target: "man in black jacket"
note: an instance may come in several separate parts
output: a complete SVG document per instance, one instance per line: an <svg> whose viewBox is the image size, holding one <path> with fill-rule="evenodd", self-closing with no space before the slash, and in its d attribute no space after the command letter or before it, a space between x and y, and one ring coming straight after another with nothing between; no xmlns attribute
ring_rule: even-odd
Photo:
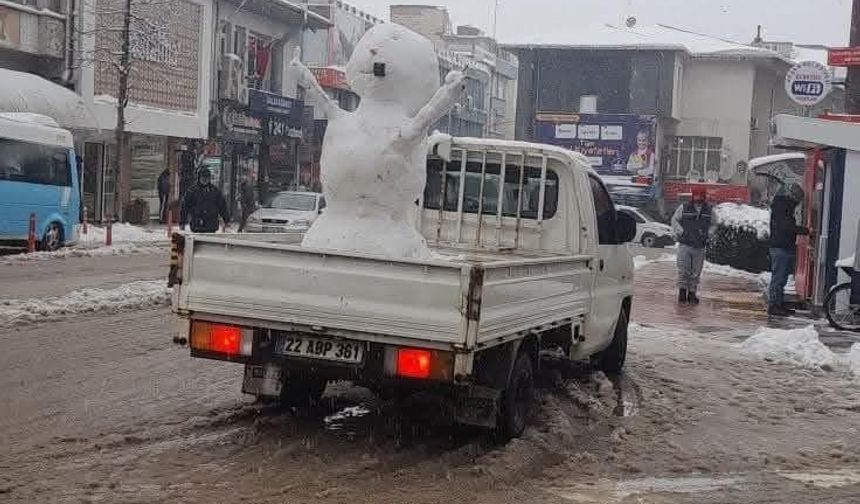
<svg viewBox="0 0 860 504"><path fill-rule="evenodd" d="M796 252L796 240L798 235L808 235L808 229L797 225L794 214L797 206L803 199L804 194L802 188L797 184L791 184L786 190L782 191L775 196L771 204L770 231L771 280L769 288L769 301L768 314L774 316L787 316L795 313L784 305L784 290L789 277L794 271Z"/></svg>
<svg viewBox="0 0 860 504"><path fill-rule="evenodd" d="M691 201L683 204L678 207L671 220L673 230L679 242L677 257L678 281L679 295L678 300L680 304L690 303L696 306L699 302L697 291L705 259L705 250L713 230L712 207L707 201L707 193L705 187L697 186L692 189Z"/></svg>
<svg viewBox="0 0 860 504"><path fill-rule="evenodd" d="M197 173L197 185L189 189L183 201L181 216L181 226L184 227L186 223L190 223L191 231L197 233L212 233L218 230L219 224L219 217L223 220L225 227L229 220L229 216L225 199L221 193L211 182L211 174L207 168L200 168Z"/></svg>

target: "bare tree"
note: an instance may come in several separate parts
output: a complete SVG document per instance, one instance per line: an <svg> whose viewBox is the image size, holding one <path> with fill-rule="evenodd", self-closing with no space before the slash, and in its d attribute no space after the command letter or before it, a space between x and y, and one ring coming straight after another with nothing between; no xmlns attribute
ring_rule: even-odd
<svg viewBox="0 0 860 504"><path fill-rule="evenodd" d="M115 83L115 88L111 93L116 99L116 121L114 131L116 146L116 196L115 211L122 221L131 197L131 138L128 128L129 122L126 111L140 83L136 81L135 71L142 72L153 71L153 65L165 69L176 67L179 57L179 42L175 41L174 25L182 22L183 8L190 4L182 0L86 0L82 5L84 17L90 19L91 28L78 30L81 40L91 37L90 49L80 49L76 57L79 65L92 65L96 68L94 80L98 81L110 73L110 81ZM164 71L164 78L169 79L169 71Z"/></svg>

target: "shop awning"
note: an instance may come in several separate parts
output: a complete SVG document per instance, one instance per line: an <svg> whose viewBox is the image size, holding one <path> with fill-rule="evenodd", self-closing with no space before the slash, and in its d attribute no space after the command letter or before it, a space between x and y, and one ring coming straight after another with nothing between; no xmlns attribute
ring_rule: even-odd
<svg viewBox="0 0 860 504"><path fill-rule="evenodd" d="M78 94L66 88L34 74L9 70L0 68L0 112L19 112L41 114L51 117L62 127L67 128L90 129L98 129L95 117Z"/></svg>

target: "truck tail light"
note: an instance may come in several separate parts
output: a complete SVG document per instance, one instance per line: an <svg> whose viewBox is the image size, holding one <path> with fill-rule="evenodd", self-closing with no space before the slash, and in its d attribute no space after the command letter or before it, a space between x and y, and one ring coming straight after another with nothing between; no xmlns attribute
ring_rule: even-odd
<svg viewBox="0 0 860 504"><path fill-rule="evenodd" d="M387 346L385 350L385 375L416 379L426 379L444 381L453 381L453 352L407 347Z"/></svg>
<svg viewBox="0 0 860 504"><path fill-rule="evenodd" d="M209 352L233 356L251 356L253 347L253 329L230 325L199 321L191 321L191 336L190 341L192 349L205 352Z"/></svg>
<svg viewBox="0 0 860 504"><path fill-rule="evenodd" d="M431 371L431 365L432 355L429 350L425 350L409 348L400 348L397 352L397 375L412 378L429 378Z"/></svg>

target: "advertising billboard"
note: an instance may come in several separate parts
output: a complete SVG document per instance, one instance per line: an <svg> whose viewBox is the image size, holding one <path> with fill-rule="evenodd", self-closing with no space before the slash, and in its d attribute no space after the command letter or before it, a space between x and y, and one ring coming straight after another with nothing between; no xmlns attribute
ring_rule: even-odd
<svg viewBox="0 0 860 504"><path fill-rule="evenodd" d="M656 117L635 114L554 114L538 113L535 122L535 141L542 143L564 147L581 153L586 156L595 170L604 180L617 203L642 204L654 197L654 177L660 167L656 149Z"/></svg>

